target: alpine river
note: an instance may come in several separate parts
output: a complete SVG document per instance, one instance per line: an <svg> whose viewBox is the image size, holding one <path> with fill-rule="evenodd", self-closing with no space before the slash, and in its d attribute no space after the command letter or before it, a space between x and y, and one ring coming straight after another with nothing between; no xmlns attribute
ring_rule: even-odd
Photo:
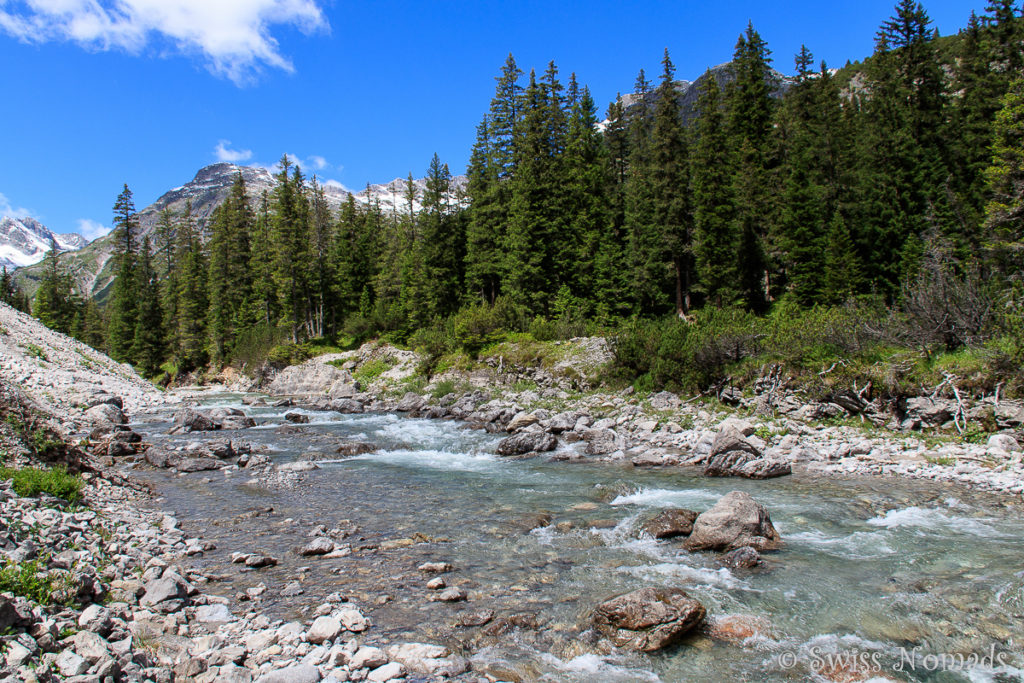
<svg viewBox="0 0 1024 683"><path fill-rule="evenodd" d="M241 431L166 438L170 413L146 417L136 428L154 442L230 438L247 442L280 465L313 450L332 455L341 442L369 442L376 451L354 457L320 456L319 469L268 482L245 470L176 476L165 471L142 471L186 530L217 545L194 561L204 571L223 576L206 590L230 597L236 614L247 610L235 597L264 582L261 610L274 618L307 620L326 595L338 592L369 615L373 627L360 637L370 644L401 641L442 643L471 659L474 670L502 680L539 681L1024 681L1024 517L1020 500L976 494L958 487L896 479L823 477L801 474L765 481L708 478L676 468L649 470L551 461L549 457L510 460L493 454L500 437L455 422L405 418L386 413L353 415L308 411L309 424L279 431L285 409L244 405L259 426ZM697 633L670 651L649 655L602 650L586 627L595 604L617 594L648 585L682 587L706 606L710 616L741 615L742 628L728 640ZM690 553L677 540L656 541L639 532L643 523L667 506L704 511L731 490L744 490L767 507L784 543L779 551L764 554L765 566L750 571L721 568L717 553ZM468 592L468 602L436 603L418 564L446 560L456 568L444 579ZM343 538L353 552L334 559L301 557L295 551L319 525ZM279 566L248 572L230 561L230 553L259 551L278 557ZM461 617L489 610L496 614L487 626L459 627ZM205 404L242 407L240 394L210 398ZM282 587L297 579L303 594L282 598Z"/></svg>

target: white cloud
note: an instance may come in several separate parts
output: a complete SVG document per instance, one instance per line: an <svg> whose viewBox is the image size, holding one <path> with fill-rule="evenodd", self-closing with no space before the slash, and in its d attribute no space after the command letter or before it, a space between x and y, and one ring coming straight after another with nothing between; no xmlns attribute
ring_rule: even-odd
<svg viewBox="0 0 1024 683"><path fill-rule="evenodd" d="M228 140L220 140L214 150L214 154L218 161L225 162L236 163L249 160L253 157L253 153L250 149L238 150L234 150L230 148L231 142Z"/></svg>
<svg viewBox="0 0 1024 683"><path fill-rule="evenodd" d="M91 219L84 218L78 220L78 227L76 232L91 241L107 234L111 231L111 228Z"/></svg>
<svg viewBox="0 0 1024 683"><path fill-rule="evenodd" d="M38 218L36 213L30 209L23 207L17 207L13 206L4 193L0 193L0 217L6 216L13 218L22 218L29 217Z"/></svg>
<svg viewBox="0 0 1024 683"><path fill-rule="evenodd" d="M308 34L321 30L329 32L329 25L316 0L0 0L0 31L27 43L41 43L51 41L70 41L95 50L123 50L137 55L156 37L168 42L180 53L201 55L210 71L240 84L251 81L265 66L293 72L292 62L280 52L278 43L269 30L276 25L291 25Z"/></svg>

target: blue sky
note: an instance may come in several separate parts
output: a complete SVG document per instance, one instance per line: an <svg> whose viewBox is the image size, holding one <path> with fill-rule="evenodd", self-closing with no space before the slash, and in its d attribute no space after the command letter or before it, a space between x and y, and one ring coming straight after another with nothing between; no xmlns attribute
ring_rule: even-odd
<svg viewBox="0 0 1024 683"><path fill-rule="evenodd" d="M0 0L0 150L0 214L32 215L57 232L80 231L94 238L110 225L112 205L124 182L129 184L140 210L167 190L189 181L200 167L221 159L272 166L284 153L297 157L306 171L355 189L411 173L421 177L435 151L457 174L465 168L477 125L493 94L495 76L510 51L524 70L541 70L554 59L566 80L572 71L589 86L602 112L618 91L629 91L640 67L655 79L664 47L670 50L679 78L693 79L708 67L727 61L749 19L767 42L779 71L792 72L792 56L803 43L832 67L869 55L877 27L893 13L893 0L850 3L718 1L646 2L435 1L343 2L339 0ZM972 8L981 14L986 0L932 1L923 4L943 36L964 26Z"/></svg>

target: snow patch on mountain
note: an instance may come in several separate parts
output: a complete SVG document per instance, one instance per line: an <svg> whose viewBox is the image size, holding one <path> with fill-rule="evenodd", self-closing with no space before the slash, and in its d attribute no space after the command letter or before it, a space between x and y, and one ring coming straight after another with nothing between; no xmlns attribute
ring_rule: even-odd
<svg viewBox="0 0 1024 683"><path fill-rule="evenodd" d="M72 251L84 247L88 242L83 236L74 233L66 234L55 234L38 221L30 217L18 218L4 216L0 221L0 266L5 267L9 270L41 262L54 243L59 251Z"/></svg>

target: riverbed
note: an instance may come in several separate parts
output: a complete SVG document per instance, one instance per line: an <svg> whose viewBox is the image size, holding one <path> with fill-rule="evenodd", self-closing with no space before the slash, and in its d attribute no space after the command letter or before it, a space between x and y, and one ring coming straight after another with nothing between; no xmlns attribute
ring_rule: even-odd
<svg viewBox="0 0 1024 683"><path fill-rule="evenodd" d="M243 406L259 426L241 431L166 437L170 414L151 414L133 426L152 442L231 438L247 442L280 465L311 451L322 452L316 468L271 485L243 469L178 476L166 471L140 470L187 531L217 545L193 560L195 566L219 579L206 590L231 598L234 612L251 609L236 598L250 588L266 584L258 609L276 619L308 618L326 596L336 592L358 605L373 621L364 642L439 642L471 658L475 670L522 681L695 681L826 680L814 672L833 673L831 680L966 681L1024 681L1024 517L1019 503L949 485L896 479L823 477L802 473L767 481L705 478L692 471L553 461L550 456L513 460L493 455L500 436L466 428L460 422L406 418L387 413L348 415L304 410L310 422L281 431L286 408ZM702 602L711 616L742 615L739 623L756 625L754 636L727 641L697 634L666 653L640 655L606 651L586 629L594 605L611 596L647 585L681 586ZM722 568L717 553L688 553L678 541L655 541L640 532L643 523L666 506L704 511L730 490L744 490L767 507L785 545L752 571ZM437 603L419 564L449 561L455 568L443 578L468 593L467 602ZM319 531L352 549L348 557L300 557L295 551ZM251 571L230 562L231 552L263 552L280 559L277 566ZM339 444L354 441L373 443L375 452L351 457L331 457ZM483 610L493 610L494 618L482 627L457 625ZM209 398L206 405L242 407L239 394ZM296 580L303 594L284 598L281 590Z"/></svg>

